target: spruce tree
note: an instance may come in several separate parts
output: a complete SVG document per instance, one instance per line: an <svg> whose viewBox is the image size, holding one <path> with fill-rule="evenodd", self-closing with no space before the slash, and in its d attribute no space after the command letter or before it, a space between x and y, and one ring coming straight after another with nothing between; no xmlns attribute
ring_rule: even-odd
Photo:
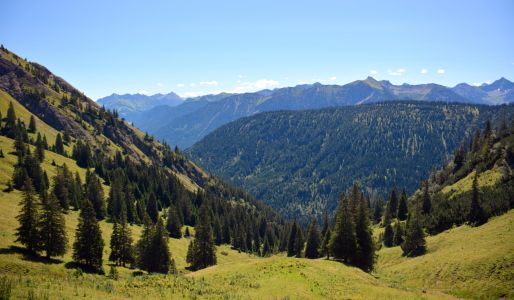
<svg viewBox="0 0 514 300"><path fill-rule="evenodd" d="M398 187L394 186L388 199L388 202L387 207L389 210L389 215L392 217L390 218L395 218L397 217L398 201L398 193L397 188Z"/></svg>
<svg viewBox="0 0 514 300"><path fill-rule="evenodd" d="M402 225L398 221L395 223L394 230L393 245L396 246L400 246L403 242L404 241L403 236L404 234Z"/></svg>
<svg viewBox="0 0 514 300"><path fill-rule="evenodd" d="M354 264L361 269L366 272L370 272L374 270L374 268L377 256L375 251L376 251L375 243L373 237L373 232L371 226L371 222L369 218L369 209L362 195L361 196L358 208L355 225L355 233L356 237L357 251L356 256L354 260Z"/></svg>
<svg viewBox="0 0 514 300"><path fill-rule="evenodd" d="M100 180L95 173L87 169L86 174L86 179L84 193L84 197L90 200L93 206L96 214L96 218L100 220L106 217L106 209L105 205L104 192Z"/></svg>
<svg viewBox="0 0 514 300"><path fill-rule="evenodd" d="M327 257L326 258L327 260L330 259L330 249L329 245L331 240L332 232L331 228L329 227L325 233L324 237L319 250L320 254Z"/></svg>
<svg viewBox="0 0 514 300"><path fill-rule="evenodd" d="M390 223L385 228L384 232L383 239L384 246L389 247L393 247L394 245L394 231Z"/></svg>
<svg viewBox="0 0 514 300"><path fill-rule="evenodd" d="M314 217L309 226L308 231L305 249L305 257L308 258L314 259L319 257L319 249L321 242L322 237L321 236L318 226L317 221L318 220Z"/></svg>
<svg viewBox="0 0 514 300"><path fill-rule="evenodd" d="M83 203L79 217L75 241L73 245L73 260L84 264L87 266L100 270L103 262L102 259L104 244L100 227L96 217L96 213L91 202L86 198Z"/></svg>
<svg viewBox="0 0 514 300"><path fill-rule="evenodd" d="M56 142L54 148L54 152L58 154L63 155L64 153L64 146L62 138L60 133L58 133L56 138Z"/></svg>
<svg viewBox="0 0 514 300"><path fill-rule="evenodd" d="M374 224L379 224L382 218L383 204L383 200L380 196L375 202L373 213L373 218Z"/></svg>
<svg viewBox="0 0 514 300"><path fill-rule="evenodd" d="M151 251L151 245L154 233L154 227L152 222L149 216L146 213L143 218L143 230L140 238L136 245L137 257L137 267L143 270L148 271L150 268L152 259L153 259Z"/></svg>
<svg viewBox="0 0 514 300"><path fill-rule="evenodd" d="M187 262L191 264L191 269L198 270L217 264L216 249L214 242L213 232L211 224L210 215L207 207L204 204L200 209L199 218L195 227L196 234L195 235L195 239L192 243L191 250L192 252L190 256L188 252L188 258Z"/></svg>
<svg viewBox="0 0 514 300"><path fill-rule="evenodd" d="M175 206L171 205L168 210L168 213L166 227L171 237L176 238L181 238L182 236L182 231L181 233L182 225L179 219ZM221 230L218 219L216 219L215 225L217 222L219 230ZM220 234L221 232L217 233Z"/></svg>
<svg viewBox="0 0 514 300"><path fill-rule="evenodd" d="M333 257L344 261L348 263L353 263L357 246L356 244L355 227L354 220L348 198L344 193L341 196L338 206L336 216L336 220L329 247Z"/></svg>
<svg viewBox="0 0 514 300"><path fill-rule="evenodd" d="M480 203L480 193L478 185L478 176L476 171L475 174L472 185L472 189L471 206L469 212L467 216L467 220L471 226L479 226L487 222L487 218L483 209Z"/></svg>
<svg viewBox="0 0 514 300"><path fill-rule="evenodd" d="M429 180L425 181L424 187L422 193L422 212L423 214L427 214L430 213L432 205L430 195L428 190L429 186L429 182L428 181Z"/></svg>
<svg viewBox="0 0 514 300"><path fill-rule="evenodd" d="M126 219L125 212L123 211L120 217L120 223L116 217L114 219L113 232L111 236L111 240L110 244L111 252L109 257L109 261L113 261L116 265L125 267L127 263L128 264L133 264L135 261L133 253L133 247L132 245L133 241L130 228L128 226Z"/></svg>
<svg viewBox="0 0 514 300"><path fill-rule="evenodd" d="M298 254L298 252L296 252L295 246L295 242L297 238L296 236L299 235L298 231L299 225L296 219L297 218L295 218L291 226L288 237L287 251L287 255L290 256L294 256Z"/></svg>
<svg viewBox="0 0 514 300"><path fill-rule="evenodd" d="M408 215L405 232L405 239L401 246L404 255L412 255L424 253L426 243L425 238L425 234L422 227L421 222L421 216L420 209L418 205L414 205Z"/></svg>
<svg viewBox="0 0 514 300"><path fill-rule="evenodd" d="M398 205L398 211L397 215L398 219L402 221L406 220L408 211L407 202L407 196L405 187L402 191Z"/></svg>
<svg viewBox="0 0 514 300"><path fill-rule="evenodd" d="M43 205L43 211L40 217L38 227L40 231L41 242L39 250L46 252L46 257L49 258L53 256L62 256L66 253L68 242L65 223L65 219L60 205L56 197L53 193L50 193L47 203Z"/></svg>
<svg viewBox="0 0 514 300"><path fill-rule="evenodd" d="M20 203L21 210L16 218L21 226L16 229L15 237L16 235L17 237L16 241L27 247L28 251L36 251L39 249L40 241L38 224L39 218L39 211L36 202L35 191L30 178L25 183L23 190L23 197Z"/></svg>
<svg viewBox="0 0 514 300"><path fill-rule="evenodd" d="M152 190L149 195L147 204L146 209L147 212L153 222L156 223L159 215L158 209L157 198L154 192Z"/></svg>
<svg viewBox="0 0 514 300"><path fill-rule="evenodd" d="M29 132L31 133L35 133L37 129L36 125L36 121L35 120L34 115L31 115L29 125Z"/></svg>
<svg viewBox="0 0 514 300"><path fill-rule="evenodd" d="M171 255L168 244L168 232L167 232L162 218L159 218L155 226L155 229L152 237L150 246L152 255L152 259L150 260L150 264L147 271L150 273L161 273L165 274L169 273L171 266L172 266Z"/></svg>

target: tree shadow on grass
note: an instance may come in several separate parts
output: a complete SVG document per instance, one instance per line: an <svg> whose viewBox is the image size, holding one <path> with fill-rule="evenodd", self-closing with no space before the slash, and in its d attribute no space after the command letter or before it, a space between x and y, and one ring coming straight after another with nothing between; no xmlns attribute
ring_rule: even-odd
<svg viewBox="0 0 514 300"><path fill-rule="evenodd" d="M92 274L99 274L103 273L102 271L97 268L85 265L85 264L80 263L72 261L71 262L67 262L64 266L68 269L80 269L83 273Z"/></svg>
<svg viewBox="0 0 514 300"><path fill-rule="evenodd" d="M47 258L39 255L38 253L34 252L22 247L12 245L7 248L1 248L0 250L0 254L19 254L23 256L22 260L34 262L38 263L51 264L58 264L63 263L63 261L59 259L51 258Z"/></svg>
<svg viewBox="0 0 514 300"><path fill-rule="evenodd" d="M419 247L406 254L405 253L401 256L408 257L416 257L424 255L426 252L426 248L424 245L423 247Z"/></svg>

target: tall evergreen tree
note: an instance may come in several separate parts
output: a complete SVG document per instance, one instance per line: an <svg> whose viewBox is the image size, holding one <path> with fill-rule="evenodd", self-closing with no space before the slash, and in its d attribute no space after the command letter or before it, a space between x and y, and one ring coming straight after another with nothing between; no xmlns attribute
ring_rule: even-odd
<svg viewBox="0 0 514 300"><path fill-rule="evenodd" d="M47 203L43 205L43 211L40 217L38 227L40 231L41 242L40 246L40 250L46 252L46 257L49 258L53 256L63 256L66 252L68 244L64 215L62 214L61 207L56 197L53 193L50 193Z"/></svg>
<svg viewBox="0 0 514 300"><path fill-rule="evenodd" d="M401 246L404 255L419 254L424 252L426 243L425 238L425 234L422 227L421 220L421 216L420 209L416 203L412 208L408 215L407 222L406 221L405 239Z"/></svg>
<svg viewBox="0 0 514 300"><path fill-rule="evenodd" d="M430 213L432 207L431 198L428 190L429 186L429 184L428 179L426 182L425 180L424 187L422 193L422 212L423 214L427 214Z"/></svg>
<svg viewBox="0 0 514 300"><path fill-rule="evenodd" d="M296 252L295 246L295 242L297 238L296 236L300 233L298 233L298 228L300 227L296 219L297 218L295 218L291 226L288 237L287 251L287 255L290 256L294 256L298 254L298 252Z"/></svg>
<svg viewBox="0 0 514 300"><path fill-rule="evenodd" d="M196 232L194 241L192 241L191 250L190 254L188 250L188 258L187 262L191 264L191 269L198 270L217 264L216 249L214 241L210 216L208 209L204 204L200 209L199 218L195 227Z"/></svg>
<svg viewBox="0 0 514 300"><path fill-rule="evenodd" d="M130 228L129 228L126 220L126 216L123 210L120 217L120 222L118 222L117 218L114 218L113 232L111 236L111 240L110 244L111 252L109 257L109 261L113 261L117 265L125 267L127 263L128 264L133 264L135 261L133 250L133 241Z"/></svg>
<svg viewBox="0 0 514 300"><path fill-rule="evenodd" d="M330 259L330 247L329 247L331 239L332 233L332 231L330 227L329 227L325 233L323 240L321 244L319 252L326 257L327 260Z"/></svg>
<svg viewBox="0 0 514 300"><path fill-rule="evenodd" d="M398 187L394 186L388 199L388 203L387 206L389 210L389 215L392 217L390 218L395 218L397 217L398 201L398 193L397 188Z"/></svg>
<svg viewBox="0 0 514 300"><path fill-rule="evenodd" d="M36 251L39 249L40 241L40 237L38 225L39 217L39 211L36 203L35 192L31 179L28 178L23 188L23 197L20 203L21 209L18 216L16 218L21 226L16 229L16 234L17 238L14 242L18 242L27 247L28 251Z"/></svg>
<svg viewBox="0 0 514 300"><path fill-rule="evenodd" d="M58 133L56 138L56 142L54 148L54 152L58 154L63 155L64 153L64 146L62 138L60 133Z"/></svg>
<svg viewBox="0 0 514 300"><path fill-rule="evenodd" d="M482 207L480 203L480 193L478 185L478 176L476 171L475 174L472 185L472 189L471 206L467 218L468 221L471 226L479 226L487 222L487 218Z"/></svg>
<svg viewBox="0 0 514 300"><path fill-rule="evenodd" d="M31 133L35 133L37 129L36 125L36 121L35 120L34 115L32 115L30 116L29 127L29 132Z"/></svg>
<svg viewBox="0 0 514 300"><path fill-rule="evenodd" d="M309 226L308 231L305 249L305 257L308 258L314 259L319 257L319 249L322 239L318 226L317 221L318 220L314 217Z"/></svg>
<svg viewBox="0 0 514 300"><path fill-rule="evenodd" d="M137 266L142 270L148 271L151 265L152 258L151 246L154 233L154 226L149 216L146 213L143 217L143 230L140 238L136 245L137 257Z"/></svg>
<svg viewBox="0 0 514 300"><path fill-rule="evenodd" d="M374 224L379 224L382 218L383 204L383 199L380 197L375 201L373 213L373 218Z"/></svg>
<svg viewBox="0 0 514 300"><path fill-rule="evenodd" d="M384 246L389 247L393 247L394 245L394 230L391 225L392 224L388 224L385 228L384 232L383 239Z"/></svg>
<svg viewBox="0 0 514 300"><path fill-rule="evenodd" d="M158 207L157 198L154 192L152 191L150 191L146 208L146 210L151 219L154 223L156 223L159 215Z"/></svg>
<svg viewBox="0 0 514 300"><path fill-rule="evenodd" d="M181 238L182 236L182 231L181 233L182 225L178 215L175 206L171 205L168 210L168 213L166 227L171 237L176 238ZM219 230L221 230L219 223L219 219L216 219L217 222L219 227Z"/></svg>
<svg viewBox="0 0 514 300"><path fill-rule="evenodd" d="M397 215L398 219L402 221L406 220L408 211L407 202L407 196L405 187L402 191L398 205L398 210Z"/></svg>
<svg viewBox="0 0 514 300"><path fill-rule="evenodd" d="M398 221L395 223L394 230L393 245L396 246L400 246L403 242L404 241L403 236L404 235L403 228L399 221Z"/></svg>
<svg viewBox="0 0 514 300"><path fill-rule="evenodd" d="M96 214L96 218L100 220L106 217L106 209L105 205L104 192L100 180L95 173L87 169L86 174L86 179L84 193L84 197L89 200L92 204L94 208Z"/></svg>
<svg viewBox="0 0 514 300"><path fill-rule="evenodd" d="M83 203L79 217L75 241L73 245L73 260L77 262L83 263L88 266L96 269L100 269L103 263L102 258L104 243L100 227L96 217L96 213L91 202L86 198Z"/></svg>
<svg viewBox="0 0 514 300"><path fill-rule="evenodd" d="M355 225L355 231L357 251L356 256L354 260L354 264L361 269L366 272L370 272L374 270L375 263L377 258L376 251L375 243L373 237L373 232L371 226L371 222L369 216L369 209L365 200L361 194L361 198L359 203L358 208Z"/></svg>
<svg viewBox="0 0 514 300"><path fill-rule="evenodd" d="M335 220L336 220L329 247L333 257L344 261L348 263L353 263L357 246L356 244L355 227L354 220L348 198L344 193L341 196L338 206Z"/></svg>
<svg viewBox="0 0 514 300"><path fill-rule="evenodd" d="M161 273L165 274L169 273L172 266L171 254L169 249L168 242L168 233L164 225L162 218L159 218L155 226L154 234L153 234L150 247L151 247L152 259L150 263L149 267L147 271L150 273Z"/></svg>

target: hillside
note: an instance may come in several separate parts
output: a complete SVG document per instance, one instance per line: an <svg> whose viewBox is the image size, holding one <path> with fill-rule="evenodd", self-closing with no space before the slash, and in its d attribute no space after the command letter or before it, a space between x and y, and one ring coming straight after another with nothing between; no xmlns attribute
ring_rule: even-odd
<svg viewBox="0 0 514 300"><path fill-rule="evenodd" d="M131 120L133 116L138 113L146 111L158 106L166 106L173 107L183 103L183 98L172 92L164 95L162 94L157 94L150 96L143 94L126 94L122 95L114 94L102 98L97 100L97 103L104 106L108 109L117 111L121 117Z"/></svg>
<svg viewBox="0 0 514 300"><path fill-rule="evenodd" d="M230 123L217 129L189 149L187 153L191 158L208 171L241 186L290 218L296 217L306 224L314 214L319 218L325 210L333 212L340 192L348 189L356 182L371 195L385 195L395 186L407 188L408 193L412 193L429 174L433 167L445 161L464 138L470 136L475 128L482 127L487 119L493 120L493 124L499 124L503 111L509 116L514 113L514 106L492 106L434 102L404 101L344 107L337 107L315 110L266 112Z"/></svg>
<svg viewBox="0 0 514 300"><path fill-rule="evenodd" d="M177 145L182 149L189 147L213 130L222 125L246 116L265 111L314 109L335 106L344 106L378 102L388 100L416 100L429 101L460 102L478 104L487 104L510 103L514 90L511 82L503 78L487 87L474 87L464 84L451 88L436 84L405 85L394 85L387 81L378 81L371 77L364 80L357 80L345 85L323 85L319 83L301 85L272 90L235 95L224 94L204 96L193 100L198 102L194 105L189 100L175 107L163 107L131 115L127 120L136 122L136 126L144 132L146 131L160 140L164 140L171 145ZM475 89L479 89L480 93L474 93ZM473 90L468 91L466 86ZM488 91L493 88L498 89Z"/></svg>

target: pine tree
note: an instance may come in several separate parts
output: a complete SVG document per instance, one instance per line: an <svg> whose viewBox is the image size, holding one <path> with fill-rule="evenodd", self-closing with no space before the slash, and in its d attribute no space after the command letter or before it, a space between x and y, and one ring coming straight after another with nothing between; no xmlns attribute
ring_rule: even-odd
<svg viewBox="0 0 514 300"><path fill-rule="evenodd" d="M36 143L35 141L36 150L35 154L39 161L42 163L45 157L45 151L43 141L41 137L41 135L38 131Z"/></svg>
<svg viewBox="0 0 514 300"><path fill-rule="evenodd" d="M159 215L158 209L157 198L154 192L152 190L149 195L148 201L147 203L146 210L151 219L154 223L156 223Z"/></svg>
<svg viewBox="0 0 514 300"><path fill-rule="evenodd" d="M294 256L298 254L298 252L296 252L295 246L295 242L297 238L296 236L299 235L298 231L299 225L296 219L297 218L295 218L290 229L288 237L287 251L287 255L290 256Z"/></svg>
<svg viewBox="0 0 514 300"><path fill-rule="evenodd" d="M209 212L207 207L204 204L200 209L199 218L195 227L196 234L195 235L195 239L192 246L192 254L188 256L189 260L187 262L191 264L191 269L198 270L217 264L216 249L214 242L214 240Z"/></svg>
<svg viewBox="0 0 514 300"><path fill-rule="evenodd" d="M56 138L56 142L54 148L54 152L58 154L63 155L64 153L64 146L62 138L60 133L58 133Z"/></svg>
<svg viewBox="0 0 514 300"><path fill-rule="evenodd" d="M379 224L382 218L383 204L383 200L380 196L375 202L375 204L373 214L373 218L374 224Z"/></svg>
<svg viewBox="0 0 514 300"><path fill-rule="evenodd" d="M348 263L353 263L357 246L356 244L355 227L354 219L351 211L351 207L347 196L343 193L339 202L336 215L336 220L329 247L333 257L344 261Z"/></svg>
<svg viewBox="0 0 514 300"><path fill-rule="evenodd" d="M34 115L31 115L29 125L29 132L31 133L35 133L37 129L36 125L36 121L35 120Z"/></svg>
<svg viewBox="0 0 514 300"><path fill-rule="evenodd" d="M100 270L103 262L102 259L104 244L100 227L96 217L96 213L91 202L86 198L83 203L79 217L75 241L73 245L73 260L84 264L87 266Z"/></svg>
<svg viewBox="0 0 514 300"><path fill-rule="evenodd" d="M153 234L150 247L151 247L152 259L150 263L149 267L147 271L150 273L161 273L165 274L169 273L171 266L171 254L169 250L168 241L168 233L165 228L162 218L159 218L155 226L154 234Z"/></svg>
<svg viewBox="0 0 514 300"><path fill-rule="evenodd" d="M398 211L397 215L398 219L402 221L406 220L408 211L407 202L407 196L405 187L402 191L398 205Z"/></svg>
<svg viewBox="0 0 514 300"><path fill-rule="evenodd" d="M421 216L420 209L418 205L414 205L408 215L405 232L405 239L401 246L404 255L408 255L419 254L424 253L426 243L425 239L425 235L421 223Z"/></svg>
<svg viewBox="0 0 514 300"><path fill-rule="evenodd" d="M39 219L39 211L36 202L35 191L30 178L25 182L23 189L23 197L20 203L21 210L16 218L21 226L15 230L17 238L14 242L18 242L27 247L28 251L38 251L40 243L38 223Z"/></svg>
<svg viewBox="0 0 514 300"><path fill-rule="evenodd" d="M394 245L394 231L390 223L385 228L384 232L383 239L384 246L389 247L393 247Z"/></svg>
<svg viewBox="0 0 514 300"><path fill-rule="evenodd" d="M394 228L393 246L400 246L403 242L404 241L403 236L404 234L402 226L400 223L401 222L396 222Z"/></svg>
<svg viewBox="0 0 514 300"><path fill-rule="evenodd" d="M142 270L148 271L151 265L152 257L151 249L151 245L154 233L154 227L152 222L149 216L146 213L143 218L143 230L140 238L136 245L137 257L137 266Z"/></svg>
<svg viewBox="0 0 514 300"><path fill-rule="evenodd" d="M374 270L375 263L377 258L376 251L375 243L373 237L373 232L371 226L371 222L369 218L369 209L362 195L361 196L356 217L355 230L357 249L356 256L354 260L354 264L361 269L366 272L370 272Z"/></svg>
<svg viewBox="0 0 514 300"><path fill-rule="evenodd" d="M308 258L315 259L319 257L319 249L321 242L321 235L318 226L317 221L318 220L314 217L309 226L308 231L305 250L305 257Z"/></svg>
<svg viewBox="0 0 514 300"><path fill-rule="evenodd" d="M487 222L487 218L486 217L483 209L480 203L480 193L478 185L478 176L476 171L475 174L472 185L472 189L471 206L467 218L468 221L471 226L479 226Z"/></svg>
<svg viewBox="0 0 514 300"><path fill-rule="evenodd" d="M428 190L429 186L428 180L426 181L425 182L422 197L422 212L423 214L427 214L430 213L432 205L430 195Z"/></svg>
<svg viewBox="0 0 514 300"><path fill-rule="evenodd" d="M117 265L125 267L127 263L128 264L134 264L135 260L133 250L133 241L130 228L129 228L126 220L126 216L123 210L120 217L120 222L118 222L117 218L114 218L113 232L111 236L111 241L110 245L111 249L111 253L109 257L109 261L113 261Z"/></svg>
<svg viewBox="0 0 514 300"><path fill-rule="evenodd" d="M49 258L53 256L62 256L66 253L68 242L64 215L62 214L61 207L56 197L53 193L50 193L47 203L43 205L43 211L40 217L38 227L40 231L41 242L40 246L40 250L46 252L46 257Z"/></svg>
<svg viewBox="0 0 514 300"><path fill-rule="evenodd" d="M319 251L322 255L326 256L327 261L329 258L330 260L330 249L329 245L331 240L332 232L331 228L328 228L325 234L321 245Z"/></svg>
<svg viewBox="0 0 514 300"><path fill-rule="evenodd" d="M398 193L397 188L398 187L394 186L388 199L388 202L387 207L389 210L389 215L392 217L390 218L395 218L397 217L398 201Z"/></svg>
<svg viewBox="0 0 514 300"><path fill-rule="evenodd" d="M167 222L166 227L171 237L176 238L181 238L182 236L182 231L181 233L182 225L179 219L175 206L171 205L168 210ZM218 224L219 224L219 220L217 219L216 219Z"/></svg>
<svg viewBox="0 0 514 300"><path fill-rule="evenodd" d="M86 174L86 180L84 192L84 197L90 200L93 206L96 214L96 218L100 220L105 218L106 212L104 193L100 179L96 175L96 174L87 169Z"/></svg>

